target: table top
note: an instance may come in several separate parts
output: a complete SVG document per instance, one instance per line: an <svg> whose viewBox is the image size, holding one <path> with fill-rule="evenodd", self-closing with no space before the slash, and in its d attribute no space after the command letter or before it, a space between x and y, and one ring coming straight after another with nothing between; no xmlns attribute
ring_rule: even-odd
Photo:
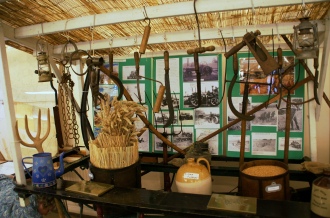
<svg viewBox="0 0 330 218"><path fill-rule="evenodd" d="M207 209L207 205L210 199L210 195L205 195L189 194L173 192L158 191L134 188L115 187L101 196L95 196L71 192L65 191L65 188L71 186L75 182L62 180L57 180L57 187L39 189L41 188L35 188L30 184L23 186L17 186L14 190L20 194L18 195L41 194L47 194L62 199L85 204L95 204L107 208L124 208L132 212L153 213L184 217L270 217L301 217L299 218L319 217L310 211L310 204L307 202L287 201L267 200L257 199L257 215L244 214L237 212L214 210Z"/></svg>

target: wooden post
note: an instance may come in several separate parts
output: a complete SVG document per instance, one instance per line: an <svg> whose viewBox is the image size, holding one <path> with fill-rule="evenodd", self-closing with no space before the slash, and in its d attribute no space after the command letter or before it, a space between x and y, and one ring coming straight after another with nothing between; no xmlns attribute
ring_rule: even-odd
<svg viewBox="0 0 330 218"><path fill-rule="evenodd" d="M26 185L26 181L24 172L23 167L21 162L22 160L22 155L20 147L20 143L15 133L15 124L16 120L12 90L9 69L6 50L5 45L4 31L1 21L0 24L0 82L0 86L4 94L4 104L6 120L6 124L1 124L7 126L9 131L7 136L10 141L9 145L11 149L15 172L17 184L22 185ZM24 198L19 198L20 204L21 206L25 206L27 202Z"/></svg>

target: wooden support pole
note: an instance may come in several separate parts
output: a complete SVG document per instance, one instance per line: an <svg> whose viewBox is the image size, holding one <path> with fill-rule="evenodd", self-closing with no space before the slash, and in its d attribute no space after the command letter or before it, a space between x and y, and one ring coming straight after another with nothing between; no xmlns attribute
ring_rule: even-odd
<svg viewBox="0 0 330 218"><path fill-rule="evenodd" d="M22 160L22 155L20 147L20 142L18 138L15 133L15 126L16 118L14 106L10 76L7 55L5 45L4 31L2 27L2 23L0 21L0 84L1 90L4 94L4 104L6 120L6 124L0 124L2 125L6 125L8 129L7 136L10 141L9 144L12 153L12 157L14 165L16 180L17 184L22 185L26 185L26 181L24 172L23 167L21 162ZM19 198L20 204L21 206L25 206L28 202L26 202L24 198Z"/></svg>

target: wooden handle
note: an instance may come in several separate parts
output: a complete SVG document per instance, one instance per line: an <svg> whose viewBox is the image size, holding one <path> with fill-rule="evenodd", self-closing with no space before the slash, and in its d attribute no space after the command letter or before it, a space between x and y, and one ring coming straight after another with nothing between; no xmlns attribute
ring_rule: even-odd
<svg viewBox="0 0 330 218"><path fill-rule="evenodd" d="M139 60L140 62L139 53L138 52L134 52L134 57L136 69L140 68L139 67Z"/></svg>
<svg viewBox="0 0 330 218"><path fill-rule="evenodd" d="M187 50L187 54L199 53L203 53L207 51L213 51L215 50L215 46L210 46L206 47L201 47L193 49L189 49Z"/></svg>
<svg viewBox="0 0 330 218"><path fill-rule="evenodd" d="M243 41L241 42L236 45L230 50L223 55L227 58L228 58L239 51L240 49L246 45L245 41Z"/></svg>
<svg viewBox="0 0 330 218"><path fill-rule="evenodd" d="M277 49L278 63L280 68L282 68L283 62L283 58L282 49L280 47Z"/></svg>
<svg viewBox="0 0 330 218"><path fill-rule="evenodd" d="M150 26L146 26L144 30L144 32L140 47L139 52L141 54L145 54L146 49L146 45L147 45L150 33L151 28Z"/></svg>
<svg viewBox="0 0 330 218"><path fill-rule="evenodd" d="M165 71L169 71L169 52L167 51L164 52L164 58L165 66L164 70L165 68Z"/></svg>
<svg viewBox="0 0 330 218"><path fill-rule="evenodd" d="M113 72L113 54L111 51L109 54L109 69L111 75Z"/></svg>
<svg viewBox="0 0 330 218"><path fill-rule="evenodd" d="M238 72L238 60L237 53L234 53L233 58L233 70L236 75Z"/></svg>
<svg viewBox="0 0 330 218"><path fill-rule="evenodd" d="M157 98L155 104L153 108L153 112L158 113L160 109L163 98L165 91L165 86L161 85L160 86L158 92Z"/></svg>

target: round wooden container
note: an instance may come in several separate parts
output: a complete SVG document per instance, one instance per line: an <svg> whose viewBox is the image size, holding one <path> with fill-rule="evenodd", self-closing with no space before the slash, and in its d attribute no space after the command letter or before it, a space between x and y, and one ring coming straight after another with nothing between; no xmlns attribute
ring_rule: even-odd
<svg viewBox="0 0 330 218"><path fill-rule="evenodd" d="M279 161L273 160L255 160L257 161L252 161L245 163L240 167L239 178L239 194L243 196L252 197L256 197L262 199L287 200L291 199L290 198L290 194L289 179L288 166L284 163ZM243 170L252 167L256 166L270 166L268 170L271 170L271 166L277 166L283 168L284 172L278 175L274 176L255 176L249 175L243 172Z"/></svg>

